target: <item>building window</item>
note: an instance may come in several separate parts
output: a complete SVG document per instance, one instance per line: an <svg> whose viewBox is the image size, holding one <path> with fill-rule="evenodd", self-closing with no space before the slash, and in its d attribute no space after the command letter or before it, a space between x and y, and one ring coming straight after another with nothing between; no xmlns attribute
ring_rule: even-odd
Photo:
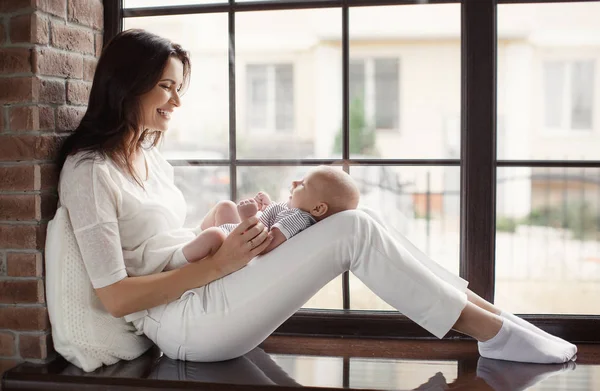
<svg viewBox="0 0 600 391"><path fill-rule="evenodd" d="M544 64L544 71L545 127L552 129L583 130L591 130L593 126L593 118L592 114L594 93L594 60L585 61L549 61Z"/></svg>
<svg viewBox="0 0 600 391"><path fill-rule="evenodd" d="M350 97L351 101L357 99L364 102L364 108L367 122L374 124L376 129L399 129L399 60L396 58L369 58L367 59L351 59L349 65L349 81Z"/></svg>
<svg viewBox="0 0 600 391"><path fill-rule="evenodd" d="M293 64L275 64L267 65L251 64L246 67L247 79L247 124L250 132L267 132L292 133L294 126L294 95Z"/></svg>

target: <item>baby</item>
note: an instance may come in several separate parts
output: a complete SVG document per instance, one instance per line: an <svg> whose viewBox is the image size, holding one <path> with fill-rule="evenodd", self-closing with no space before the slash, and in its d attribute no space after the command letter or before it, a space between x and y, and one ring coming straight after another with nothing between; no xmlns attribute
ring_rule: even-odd
<svg viewBox="0 0 600 391"><path fill-rule="evenodd" d="M198 239L184 248L184 255L189 262L193 262L215 253L223 242L225 238L237 225L240 221L251 217L262 211L259 218L274 238L269 245L261 254L265 254L271 251L296 234L316 223L336 213L347 210L356 209L360 197L358 189L352 178L346 172L326 166L320 166L313 169L301 180L292 182L291 193L287 202L279 203L272 202L267 193L259 192L254 198L243 200L238 204L236 210L232 213L231 204L221 203L211 210L209 222L202 225L203 231L198 235Z"/></svg>

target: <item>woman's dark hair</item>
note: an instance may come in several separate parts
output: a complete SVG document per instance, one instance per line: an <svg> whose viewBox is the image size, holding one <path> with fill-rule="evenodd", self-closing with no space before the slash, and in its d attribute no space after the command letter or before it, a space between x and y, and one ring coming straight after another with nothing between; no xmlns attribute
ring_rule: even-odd
<svg viewBox="0 0 600 391"><path fill-rule="evenodd" d="M148 144L156 146L162 137L162 133L148 129L142 129L140 97L151 90L157 84L170 57L178 58L183 64L183 81L184 87L188 85L191 71L191 65L188 53L179 45L161 37L140 29L122 31L112 39L103 50L97 65L90 94L87 110L76 130L63 143L57 158L57 164L60 171L68 155L80 152L88 152L83 159L92 158L98 154L104 158L110 158L125 172L130 174L135 181L143 187L133 165L133 156L138 148Z"/></svg>

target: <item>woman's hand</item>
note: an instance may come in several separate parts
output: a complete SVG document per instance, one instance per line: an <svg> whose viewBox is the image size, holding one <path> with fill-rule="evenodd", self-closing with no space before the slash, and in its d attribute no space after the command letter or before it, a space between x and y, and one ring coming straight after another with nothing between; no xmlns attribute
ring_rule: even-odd
<svg viewBox="0 0 600 391"><path fill-rule="evenodd" d="M239 224L227 237L220 248L212 257L214 262L225 275L232 273L242 268L252 259L268 247L272 239L272 235L269 235L267 229L259 220L255 215Z"/></svg>

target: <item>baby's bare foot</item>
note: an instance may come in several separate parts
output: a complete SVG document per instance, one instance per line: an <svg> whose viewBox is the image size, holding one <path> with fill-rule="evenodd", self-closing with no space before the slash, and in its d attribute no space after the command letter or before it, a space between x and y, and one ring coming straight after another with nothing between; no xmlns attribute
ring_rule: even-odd
<svg viewBox="0 0 600 391"><path fill-rule="evenodd" d="M241 219L244 220L256 215L258 211L258 206L255 200L253 199L247 199L240 201L238 204L238 212L240 216Z"/></svg>

